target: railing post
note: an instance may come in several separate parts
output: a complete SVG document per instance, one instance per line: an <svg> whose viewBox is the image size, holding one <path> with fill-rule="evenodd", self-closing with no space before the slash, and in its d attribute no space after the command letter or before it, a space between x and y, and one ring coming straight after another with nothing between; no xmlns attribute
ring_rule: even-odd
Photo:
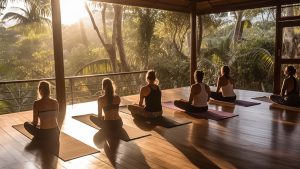
<svg viewBox="0 0 300 169"><path fill-rule="evenodd" d="M69 78L70 87L71 99L72 107L74 103L73 87L73 82L72 78L70 80Z"/></svg>

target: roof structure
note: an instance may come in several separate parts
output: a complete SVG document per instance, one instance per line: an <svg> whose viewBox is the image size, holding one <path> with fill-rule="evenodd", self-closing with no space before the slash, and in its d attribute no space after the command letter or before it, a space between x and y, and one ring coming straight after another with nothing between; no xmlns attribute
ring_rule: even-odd
<svg viewBox="0 0 300 169"><path fill-rule="evenodd" d="M120 4L125 5L135 6L165 10L175 11L182 12L191 12L192 4L196 4L197 14L204 14L224 12L228 11L248 9L255 8L267 7L285 4L289 4L297 2L296 0L93 0L96 1L103 2Z"/></svg>

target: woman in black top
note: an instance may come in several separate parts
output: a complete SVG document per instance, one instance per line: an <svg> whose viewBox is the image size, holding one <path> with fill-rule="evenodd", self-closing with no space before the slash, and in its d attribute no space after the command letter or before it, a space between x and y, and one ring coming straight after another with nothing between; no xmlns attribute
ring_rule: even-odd
<svg viewBox="0 0 300 169"><path fill-rule="evenodd" d="M161 117L162 115L161 93L160 89L158 85L158 81L154 70L149 70L146 75L146 80L148 84L142 87L140 93L140 97L139 104L129 105L128 104L128 108L131 112L134 117L138 116L146 118L152 118ZM145 106L143 105L143 101L145 98Z"/></svg>
<svg viewBox="0 0 300 169"><path fill-rule="evenodd" d="M102 80L102 88L105 92L105 94L104 95L99 97L98 100L98 116L93 116L95 115L90 116L90 120L95 124L101 128L107 130L114 130L121 129L123 124L121 117L119 115L119 110L120 98L119 96L115 94L115 88L112 80L108 78L106 78ZM103 113L104 111L104 117L103 115L102 111Z"/></svg>
<svg viewBox="0 0 300 169"><path fill-rule="evenodd" d="M297 80L294 76L296 73L296 69L292 66L287 66L285 69L284 74L288 77L284 79L280 95L272 95L271 94L270 99L276 103L291 106L299 106L299 88Z"/></svg>

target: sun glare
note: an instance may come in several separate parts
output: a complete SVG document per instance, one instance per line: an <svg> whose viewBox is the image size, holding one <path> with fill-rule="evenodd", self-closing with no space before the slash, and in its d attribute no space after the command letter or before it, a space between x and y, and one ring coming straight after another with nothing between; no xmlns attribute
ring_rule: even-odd
<svg viewBox="0 0 300 169"><path fill-rule="evenodd" d="M87 12L85 11L84 4L84 0L61 0L61 10L62 24L67 25L73 24L77 22L82 18L86 17L87 16Z"/></svg>

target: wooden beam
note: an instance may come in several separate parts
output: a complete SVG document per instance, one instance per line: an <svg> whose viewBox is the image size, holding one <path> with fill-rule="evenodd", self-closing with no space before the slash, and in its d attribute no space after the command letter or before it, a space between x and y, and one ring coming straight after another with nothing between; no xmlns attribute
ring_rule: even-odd
<svg viewBox="0 0 300 169"><path fill-rule="evenodd" d="M124 5L134 6L141 7L158 9L163 10L175 11L180 12L184 12L188 13L189 12L189 8L188 3L179 3L175 1L171 1L169 2L156 0L152 1L148 0L91 0L94 1L108 3L112 3ZM188 0L187 2L189 2Z"/></svg>
<svg viewBox="0 0 300 169"><path fill-rule="evenodd" d="M196 47L197 39L197 33L196 26L197 14L196 3L194 2L192 2L191 5L190 21L191 29L191 47L190 52L191 56L190 61L190 81L191 85L195 83L194 76L194 72L196 71L197 67L197 45Z"/></svg>
<svg viewBox="0 0 300 169"><path fill-rule="evenodd" d="M280 61L281 57L281 53L282 39L282 32L279 21L280 21L281 15L281 5L277 5L276 10L276 30L275 35L276 33L275 50L275 55L274 72L274 76L273 89L273 93L278 94L280 93L280 81L281 65Z"/></svg>
<svg viewBox="0 0 300 169"><path fill-rule="evenodd" d="M55 69L56 89L56 95L59 105L59 115L58 117L59 125L62 125L63 122L65 117L66 109L66 98L65 87L64 70L63 49L62 39L61 20L60 4L60 0L51 0L52 14L52 18L53 38L54 51Z"/></svg>

